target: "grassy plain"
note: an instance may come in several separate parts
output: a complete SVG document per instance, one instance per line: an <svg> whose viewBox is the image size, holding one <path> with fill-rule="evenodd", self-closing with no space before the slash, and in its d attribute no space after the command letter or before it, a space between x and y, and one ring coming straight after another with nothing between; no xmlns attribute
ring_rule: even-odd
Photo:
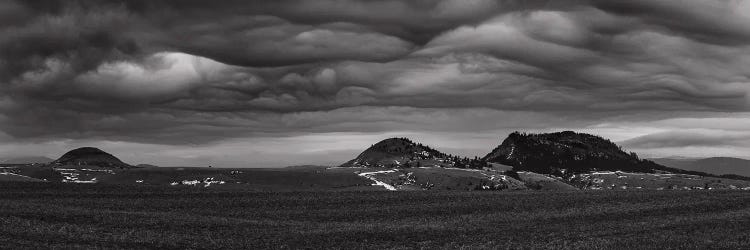
<svg viewBox="0 0 750 250"><path fill-rule="evenodd" d="M11 249L34 248L151 248L171 249L240 248L248 249L309 248L355 249L360 248L432 249L555 248L624 248L633 249L750 248L750 194L746 191L598 191L552 192L524 191L451 192L445 191L410 192L366 191L260 192L144 186L112 186L96 184L0 183L0 246Z"/></svg>

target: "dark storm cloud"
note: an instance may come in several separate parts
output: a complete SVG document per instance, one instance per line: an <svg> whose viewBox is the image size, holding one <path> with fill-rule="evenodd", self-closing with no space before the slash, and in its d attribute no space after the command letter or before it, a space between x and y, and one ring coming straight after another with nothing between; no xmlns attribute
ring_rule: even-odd
<svg viewBox="0 0 750 250"><path fill-rule="evenodd" d="M750 28L747 24L750 18L747 14L748 3L741 1L702 1L698 0L680 1L651 1L639 0L633 1L614 0L610 1L593 1L592 5L600 9L623 16L631 16L641 19L644 24L659 26L672 32L677 32L681 35L705 42L730 45L746 45L750 37Z"/></svg>
<svg viewBox="0 0 750 250"><path fill-rule="evenodd" d="M18 4L10 6L19 10L8 10L8 12L18 13L15 21L4 23L9 25L0 26L3 35L0 39L0 60L3 64L0 75L5 82L24 73L45 70L49 67L48 63L53 60L58 60L68 66L71 74L75 74L95 68L99 63L109 60L124 60L139 50L134 40L127 36L128 31L126 27L131 23L128 14L119 9L103 8L87 9L71 6L62 13L55 15L30 10Z"/></svg>
<svg viewBox="0 0 750 250"><path fill-rule="evenodd" d="M0 110L0 130L14 138L100 138L112 140L172 143L200 143L235 136L273 134L386 131L403 128L442 131L473 129L460 123L474 122L504 127L494 116L512 114L527 127L553 123L561 117L576 117L577 122L566 121L564 126L586 126L620 114L636 117L644 111L695 112L748 112L750 49L750 4L746 1L616 1L370 0L198 1L5 1L0 4ZM544 123L537 116L552 119Z"/></svg>
<svg viewBox="0 0 750 250"><path fill-rule="evenodd" d="M416 43L423 43L429 40L438 33L461 24L477 22L502 12L548 5L547 1L516 1L473 0L459 1L455 0L435 1L426 0L412 1L390 0L377 1L365 0L324 0L316 1L294 0L268 1L237 1L233 0L217 2L207 6L204 1L181 1L130 1L129 5L140 6L137 12L154 14L162 16L166 13L182 16L189 16L193 19L216 19L216 17L249 16L275 16L296 23L315 25L334 23L355 23L370 27L380 32L398 36ZM190 23L186 19L180 23Z"/></svg>

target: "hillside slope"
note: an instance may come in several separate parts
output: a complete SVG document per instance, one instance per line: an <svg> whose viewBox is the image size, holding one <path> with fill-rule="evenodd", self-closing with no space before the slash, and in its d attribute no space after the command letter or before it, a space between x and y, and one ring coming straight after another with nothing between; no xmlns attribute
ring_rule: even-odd
<svg viewBox="0 0 750 250"><path fill-rule="evenodd" d="M536 134L524 134L517 132L512 133L496 148L481 159L485 161L513 166L514 170L525 171L562 176L568 174L580 173L601 170L652 173L656 171L679 172L683 171L666 167L647 160L639 159L635 153L627 153L614 143L606 139L588 134L565 131L556 133Z"/></svg>
<svg viewBox="0 0 750 250"><path fill-rule="evenodd" d="M381 141L373 145L364 151L355 158L341 165L341 167L385 167L392 168L415 167L441 167L480 168L486 165L478 159L473 159L463 158L446 154L422 144L414 142L406 138L390 138Z"/></svg>
<svg viewBox="0 0 750 250"><path fill-rule="evenodd" d="M82 147L70 151L61 156L60 158L50 163L53 166L66 166L70 167L79 166L97 167L104 168L132 168L132 166L123 162L116 157L97 148L89 147Z"/></svg>

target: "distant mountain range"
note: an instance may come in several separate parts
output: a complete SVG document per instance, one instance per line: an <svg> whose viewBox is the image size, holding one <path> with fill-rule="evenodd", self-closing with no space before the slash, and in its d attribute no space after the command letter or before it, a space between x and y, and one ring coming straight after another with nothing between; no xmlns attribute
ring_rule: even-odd
<svg viewBox="0 0 750 250"><path fill-rule="evenodd" d="M706 173L718 175L737 175L750 177L750 160L738 158L726 157L710 157L712 158L694 159L670 158L655 158L651 160L662 165L674 168L684 169L684 170L704 172Z"/></svg>
<svg viewBox="0 0 750 250"><path fill-rule="evenodd" d="M22 156L18 157L11 157L0 159L0 164L36 164L34 163L41 164L45 164L49 163L53 161L53 159L43 156Z"/></svg>

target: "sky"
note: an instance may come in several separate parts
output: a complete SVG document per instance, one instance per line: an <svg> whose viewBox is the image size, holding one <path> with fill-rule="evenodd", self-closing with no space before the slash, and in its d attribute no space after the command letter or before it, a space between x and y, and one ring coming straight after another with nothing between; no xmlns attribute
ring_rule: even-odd
<svg viewBox="0 0 750 250"><path fill-rule="evenodd" d="M604 136L645 157L695 157L728 156L750 158L750 0L599 0L595 1L551 0L234 0L212 1L186 0L144 0L122 1L94 0L5 0L0 4L0 156L46 156L54 158L78 146L96 146L132 164L148 163L166 166L275 167L307 164L334 165L343 163L377 141L391 137L408 137L448 153L483 157L512 131L543 132L571 130Z"/></svg>

